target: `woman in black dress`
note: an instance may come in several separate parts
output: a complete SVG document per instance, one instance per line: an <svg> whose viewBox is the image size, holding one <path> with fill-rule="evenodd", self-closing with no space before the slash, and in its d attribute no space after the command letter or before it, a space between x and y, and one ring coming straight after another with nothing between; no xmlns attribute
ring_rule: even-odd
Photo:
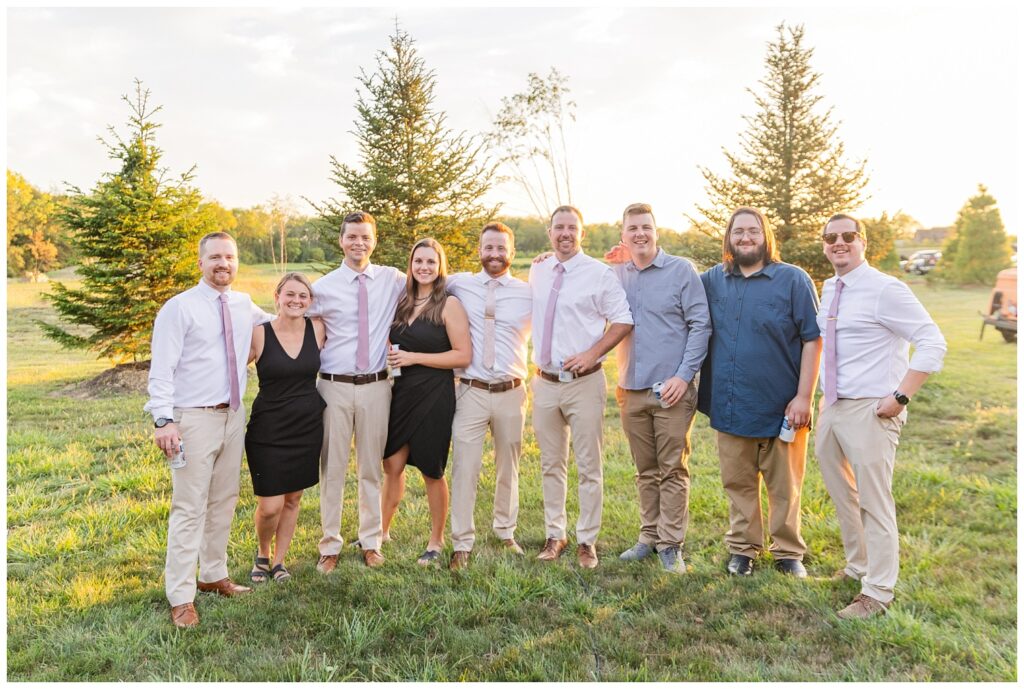
<svg viewBox="0 0 1024 689"><path fill-rule="evenodd" d="M312 302L312 286L302 273L287 273L274 290L278 318L254 328L249 362L255 361L260 385L252 410L245 438L246 456L258 502L254 517L259 547L250 577L254 583L266 582L271 576L277 581L285 581L290 575L283 563L295 529L303 490L319 483L319 458L323 434L322 416L325 405L316 388L316 378L320 365L320 351L325 341L325 330L321 320L304 318ZM272 559L270 553L272 540L276 542Z"/></svg>
<svg viewBox="0 0 1024 689"><path fill-rule="evenodd" d="M384 462L384 481L382 495L383 530L386 538L404 491L406 464L417 467L423 475L431 518L431 531L426 550L417 562L422 565L439 565L448 508L448 488L444 475L449 450L455 406L454 368L469 366L472 356L468 319L461 302L445 293L447 265L443 247L432 238L424 238L415 244L409 258L406 289L399 302L390 334L392 349L388 356L389 366L401 369L401 375L394 378Z"/></svg>

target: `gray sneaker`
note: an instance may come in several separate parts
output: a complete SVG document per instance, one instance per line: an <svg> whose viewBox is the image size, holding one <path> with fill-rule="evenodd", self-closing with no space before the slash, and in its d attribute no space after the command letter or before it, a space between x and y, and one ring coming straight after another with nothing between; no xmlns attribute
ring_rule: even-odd
<svg viewBox="0 0 1024 689"><path fill-rule="evenodd" d="M623 561L639 561L653 554L656 550L651 546L640 541L629 549L620 554L619 559Z"/></svg>
<svg viewBox="0 0 1024 689"><path fill-rule="evenodd" d="M664 570L676 574L686 574L686 566L684 560L678 547L667 547L658 552L658 556L662 564Z"/></svg>

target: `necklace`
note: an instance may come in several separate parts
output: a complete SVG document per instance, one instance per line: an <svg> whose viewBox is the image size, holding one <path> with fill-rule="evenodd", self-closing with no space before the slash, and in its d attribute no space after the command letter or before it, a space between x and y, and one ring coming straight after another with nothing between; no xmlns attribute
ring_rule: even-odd
<svg viewBox="0 0 1024 689"><path fill-rule="evenodd" d="M423 303L429 300L430 299L430 295L427 296L422 298L418 298L418 297L414 298L414 303L418 304Z"/></svg>

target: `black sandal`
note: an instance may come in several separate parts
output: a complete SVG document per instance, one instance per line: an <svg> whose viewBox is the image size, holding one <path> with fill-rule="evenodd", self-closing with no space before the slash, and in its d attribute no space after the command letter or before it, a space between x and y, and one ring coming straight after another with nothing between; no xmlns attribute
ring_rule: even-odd
<svg viewBox="0 0 1024 689"><path fill-rule="evenodd" d="M257 552L254 562L254 566L250 574L250 579L254 584L266 583L271 575L270 562L269 557L260 557Z"/></svg>
<svg viewBox="0 0 1024 689"><path fill-rule="evenodd" d="M290 572L285 568L283 564L278 564L273 567L270 572L276 582L284 582L291 578Z"/></svg>
<svg viewBox="0 0 1024 689"><path fill-rule="evenodd" d="M421 566L429 566L440 567L440 551L434 550L427 550L417 559L417 564Z"/></svg>

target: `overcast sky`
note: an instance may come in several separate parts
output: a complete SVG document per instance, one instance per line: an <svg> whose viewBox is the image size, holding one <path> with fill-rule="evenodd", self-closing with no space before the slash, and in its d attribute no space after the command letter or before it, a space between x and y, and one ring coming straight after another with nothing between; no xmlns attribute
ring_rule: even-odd
<svg viewBox="0 0 1024 689"><path fill-rule="evenodd" d="M1018 89L1021 84L1019 14L1007 8L779 9L448 8L192 9L9 9L7 17L7 166L43 189L60 189L65 181L89 189L113 165L96 139L111 123L122 129L129 111L119 99L139 77L163 109L158 140L174 173L197 164L196 182L205 195L231 207L260 204L276 193L294 197L303 212L310 212L299 196L320 200L339 194L328 178L328 155L359 164L352 134L357 73L375 68L375 52L385 48L396 16L437 76L437 104L454 130L485 131L504 97L525 88L527 73L556 67L569 77L579 117L570 140L574 170L574 200L589 221L613 221L630 201L652 202L661 226L681 228L704 195L698 164L726 172L721 147L736 151L743 116L757 112L748 89L764 76L765 49L780 21L804 24L826 105L833 107L850 158L867 158L871 180L862 216L902 210L928 226L953 224L958 210L983 182L998 200L1008 230L1015 233L1022 219ZM509 214L527 214L531 209L512 187L491 193Z"/></svg>

